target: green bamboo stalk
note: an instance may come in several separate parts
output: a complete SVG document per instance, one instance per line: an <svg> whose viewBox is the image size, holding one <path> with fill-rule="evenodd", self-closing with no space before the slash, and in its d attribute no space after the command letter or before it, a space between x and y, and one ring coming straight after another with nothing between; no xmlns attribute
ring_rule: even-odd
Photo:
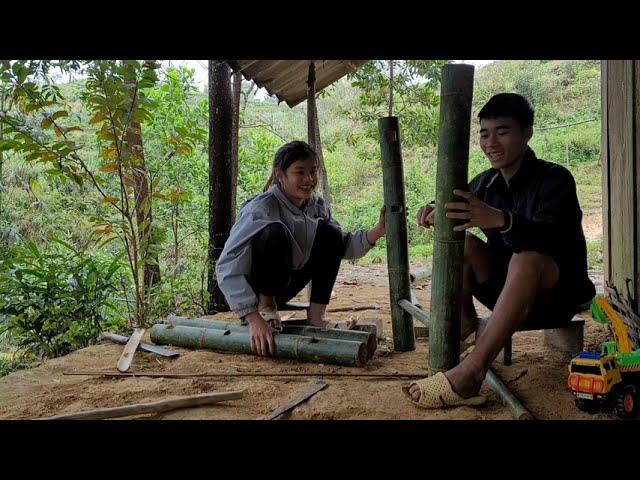
<svg viewBox="0 0 640 480"><path fill-rule="evenodd" d="M377 346L377 339L375 334L367 332L352 330L333 329L323 330L322 328L310 326L295 326L284 325L282 333L292 335L299 335L318 338L326 338L361 342L366 345L367 353L367 358L372 358ZM167 319L168 324L202 328L227 329L232 331L245 332L249 331L248 326L244 326L236 323L225 322L201 318L189 318L170 315Z"/></svg>
<svg viewBox="0 0 640 480"><path fill-rule="evenodd" d="M297 335L277 334L274 339L276 353L275 358L294 359L305 361L350 366L363 366L366 362L366 345L360 342L323 338L315 338ZM188 348L204 348L226 353L256 354L252 350L249 332L207 328L200 328L177 325L157 324L152 327L150 334L152 341L157 344L173 345Z"/></svg>
<svg viewBox="0 0 640 480"><path fill-rule="evenodd" d="M390 299L394 347L395 351L410 351L415 349L415 340L412 316L398 305L398 300L411 299L408 252L406 211L403 170L398 117L386 117L378 120L382 165L384 197L384 202L386 209L386 240Z"/></svg>
<svg viewBox="0 0 640 480"><path fill-rule="evenodd" d="M460 326L462 309L462 278L465 232L454 232L453 227L461 222L445 217L444 203L464 200L453 195L453 189L468 190L468 167L471 107L473 88L474 66L459 64L448 64L443 67L441 86L440 124L438 147L436 189L436 210L433 258L429 353L429 366L431 374L452 369L459 361Z"/></svg>

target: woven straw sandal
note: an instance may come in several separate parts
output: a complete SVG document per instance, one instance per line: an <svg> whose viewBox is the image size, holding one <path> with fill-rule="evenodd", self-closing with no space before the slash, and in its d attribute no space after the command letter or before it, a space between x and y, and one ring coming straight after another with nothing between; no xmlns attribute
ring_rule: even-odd
<svg viewBox="0 0 640 480"><path fill-rule="evenodd" d="M486 401L486 397L479 395L468 398L464 398L453 391L451 384L442 372L438 372L436 375L412 382L407 386L402 388L402 390L410 401L418 407L428 409L449 408L463 406L478 406L483 405ZM414 384L419 387L421 395L419 401L415 401L409 393L409 389Z"/></svg>

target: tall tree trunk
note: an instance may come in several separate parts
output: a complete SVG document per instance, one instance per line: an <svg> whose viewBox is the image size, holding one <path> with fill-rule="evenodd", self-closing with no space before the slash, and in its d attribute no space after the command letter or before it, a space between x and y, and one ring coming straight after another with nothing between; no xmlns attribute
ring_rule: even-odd
<svg viewBox="0 0 640 480"><path fill-rule="evenodd" d="M209 301L206 312L211 313L230 310L220 289L215 276L215 265L228 238L232 224L232 125L233 109L230 77L231 73L230 68L226 62L209 60L209 237L208 260L208 285Z"/></svg>
<svg viewBox="0 0 640 480"><path fill-rule="evenodd" d="M136 221L138 228L138 235L141 254L140 258L143 263L143 283L146 289L160 282L160 268L157 255L150 254L150 249L153 245L152 230L152 199L149 184L149 172L145 160L140 121L131 121L126 134L127 151L131 158L132 170L134 182L134 190ZM134 93L133 103L137 102L137 94ZM131 79L131 83L135 83L135 79ZM136 107L135 104L132 113Z"/></svg>
<svg viewBox="0 0 640 480"><path fill-rule="evenodd" d="M4 190L3 181L3 173L4 155L4 151L0 149L0 220L2 216L3 205L2 203L3 197L3 188ZM0 92L0 112L3 112L5 107L5 97L3 92ZM4 124L0 121L0 143L3 139L3 128Z"/></svg>
<svg viewBox="0 0 640 480"><path fill-rule="evenodd" d="M240 103L242 83L242 75L240 72L236 72L233 76L233 113L232 136L232 161L231 165L232 173L231 183L232 193L232 206L231 211L232 215L231 222L235 223L238 174L239 142Z"/></svg>
<svg viewBox="0 0 640 480"><path fill-rule="evenodd" d="M307 95L307 111L308 133L308 142L318 155L318 166L322 184L323 198L330 209L331 199L327 174L324 162L321 144L319 125L315 95L315 65L313 61L309 64Z"/></svg>
<svg viewBox="0 0 640 480"><path fill-rule="evenodd" d="M394 73L393 66L394 68L393 60L389 60L389 90L388 113L389 117L393 116L393 101L394 77Z"/></svg>

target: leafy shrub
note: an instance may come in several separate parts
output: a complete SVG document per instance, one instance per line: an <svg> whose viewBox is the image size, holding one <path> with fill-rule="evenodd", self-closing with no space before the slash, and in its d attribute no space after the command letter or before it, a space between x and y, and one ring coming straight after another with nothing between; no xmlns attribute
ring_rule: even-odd
<svg viewBox="0 0 640 480"><path fill-rule="evenodd" d="M24 241L11 248L7 256L0 261L0 316L7 317L0 329L8 334L11 341L21 348L41 356L52 357L63 355L97 341L100 333L108 325L105 315L108 297L115 289L114 273L121 267L120 256L112 260L101 259L86 252L86 245L77 249L60 240L52 240L61 250L47 253L39 249L34 242Z"/></svg>

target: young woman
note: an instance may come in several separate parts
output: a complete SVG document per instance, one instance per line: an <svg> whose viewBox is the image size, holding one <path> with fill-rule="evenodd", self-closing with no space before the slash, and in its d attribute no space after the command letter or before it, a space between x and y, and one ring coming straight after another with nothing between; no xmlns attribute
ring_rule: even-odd
<svg viewBox="0 0 640 480"><path fill-rule="evenodd" d="M342 258L355 259L364 256L385 232L384 208L377 223L371 230L345 233L331 215L323 200L314 195L318 180L317 157L315 151L305 142L295 141L286 144L277 151L274 160L271 186L263 193L254 197L243 205L216 266L217 281L230 307L250 328L252 348L260 355L274 354L273 333L282 328L276 308L297 295L308 283L312 282L308 320L309 324L326 328L334 326L323 319Z"/></svg>

